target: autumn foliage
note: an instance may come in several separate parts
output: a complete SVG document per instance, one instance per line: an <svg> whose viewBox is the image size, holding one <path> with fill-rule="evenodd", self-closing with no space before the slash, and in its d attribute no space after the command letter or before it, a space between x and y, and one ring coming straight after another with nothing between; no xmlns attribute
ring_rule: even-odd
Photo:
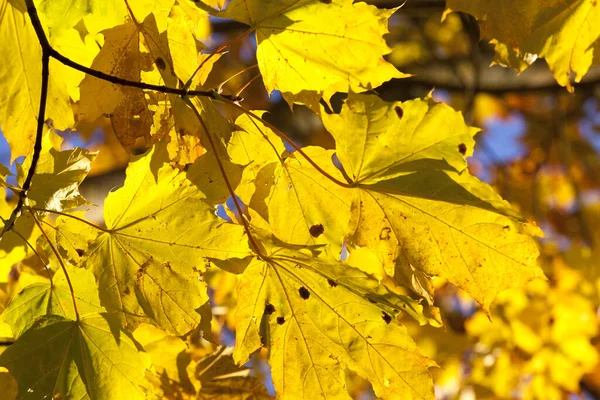
<svg viewBox="0 0 600 400"><path fill-rule="evenodd" d="M392 49L386 40L392 18L410 14L410 6L389 9L351 0L249 0L213 1L167 0L0 0L0 127L10 149L10 164L0 166L0 183L8 194L0 200L3 221L0 245L0 314L0 397L24 399L268 398L268 383L282 399L346 398L367 392L384 399L425 399L442 398L449 379L456 381L453 396L473 386L480 398L510 398L516 390L527 398L554 399L579 391L579 381L596 366L597 288L578 289L586 281L560 249L548 250L535 214L518 198L503 199L497 188L479 179L466 162L475 152L479 128L487 109L528 108L525 99L494 100L471 90L462 106L436 101L436 91L401 101L378 92L391 81L410 81L413 71L401 72L404 60L425 53L416 39ZM570 93L599 58L600 5L592 0L502 2L448 0L443 8L426 16L437 24L431 39L458 53L459 32L450 28L462 18L491 42L495 63L523 72L538 58L545 59L560 91ZM314 142L297 140L268 113L267 93L319 123ZM105 193L101 219L85 212L96 207L79 192L85 179L121 167L126 168L124 184ZM574 240L572 247L591 260L600 241L592 228L588 242ZM449 298L471 304L472 312L451 313L445 303ZM469 348L471 376L458 373L462 352ZM527 174L514 173L505 180L527 191ZM229 23L239 30L225 39L212 30ZM78 134L90 148L64 145ZM233 54L246 51L246 66Z"/></svg>

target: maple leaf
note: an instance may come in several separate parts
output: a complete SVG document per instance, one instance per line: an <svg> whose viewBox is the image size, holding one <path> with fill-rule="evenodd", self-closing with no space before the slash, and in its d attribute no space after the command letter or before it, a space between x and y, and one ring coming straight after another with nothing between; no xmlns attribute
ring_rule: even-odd
<svg viewBox="0 0 600 400"><path fill-rule="evenodd" d="M594 55L594 44L600 36L600 26L597 22L600 18L600 6L596 0L570 0L566 1L556 0L549 1L543 0L529 1L525 3L515 0L500 2L447 0L445 15L452 11L463 11L475 16L480 22L483 37L496 39L505 46L495 47L502 52L517 49L520 57L509 57L501 53L499 58L520 71L524 68L522 58L528 53L545 58L558 83L573 92L570 80L573 71L575 82L579 82L593 63Z"/></svg>
<svg viewBox="0 0 600 400"><path fill-rule="evenodd" d="M306 399L320 397L346 398L344 370L349 368L371 382L377 396L392 398L433 398L433 389L427 368L436 364L421 355L405 329L395 318L401 309L424 323L428 320L422 315L420 306L411 299L388 292L374 279L361 271L340 263L320 261L305 252L272 244L266 238L261 242L268 255L261 259L254 259L239 278L236 323L237 340L234 358L238 364L245 363L252 352L264 345L269 348L269 360L277 393L283 397Z"/></svg>
<svg viewBox="0 0 600 400"><path fill-rule="evenodd" d="M60 151L51 148L48 152L44 152L40 156L32 182L32 186L28 193L28 199L34 202L35 207L55 211L63 211L73 209L88 203L79 192L78 188L91 169L91 165L97 154L81 148L76 148L72 150ZM26 171L29 167L29 162L25 162L19 169L19 183L24 182Z"/></svg>
<svg viewBox="0 0 600 400"><path fill-rule="evenodd" d="M535 263L539 252L528 232L540 234L538 229L525 223L519 215L488 186L468 174L464 157L472 153L474 129L466 126L460 114L443 104L435 104L428 100L415 100L402 103L387 103L375 96L351 95L344 105L340 114L321 114L325 125L336 140L336 150L343 168L352 177L354 193L349 231L352 243L370 248L378 253L390 276L396 267L404 270L403 276L412 276L412 267L430 276L440 276L461 287L487 309L497 293L511 287L521 286L535 277L543 275ZM362 146L355 146L356 138L362 142Z"/></svg>
<svg viewBox="0 0 600 400"><path fill-rule="evenodd" d="M294 153L283 162L275 167L271 175L267 175L266 189L259 192L253 197L250 206L256 205L257 212L263 210L259 205L265 203L264 216L268 221L275 236L288 243L308 245L328 245L324 252L334 259L339 259L343 241L347 232L352 192L335 184L318 172L299 154ZM333 177L343 180L342 174L332 164L333 151L311 146L303 149L304 153ZM257 178L256 185L262 184L263 180Z"/></svg>
<svg viewBox="0 0 600 400"><path fill-rule="evenodd" d="M219 16L236 20L247 24L256 30L258 63L267 91L279 90L290 104L295 101L312 103L316 100L312 92L327 99L336 92L361 92L372 89L393 78L406 77L381 57L391 51L382 36L387 32L387 20L395 10L380 10L373 6L362 3L353 4L353 0L336 0L331 2L311 1L277 1L233 0Z"/></svg>
<svg viewBox="0 0 600 400"><path fill-rule="evenodd" d="M0 53L0 82L13 89L0 91L0 125L11 149L11 162L18 157L24 155L29 155L33 147L40 101L39 95L42 85L41 67L42 53L37 37L25 9L24 4L18 1L0 0L0 42L3 43ZM71 128L74 122L73 113L64 81L59 76L53 75L49 78L49 89L48 98L52 99L46 110L46 118L51 119L54 127L61 130ZM50 69L56 65L52 61Z"/></svg>
<svg viewBox="0 0 600 400"><path fill-rule="evenodd" d="M11 346L0 355L0 365L8 368L19 384L18 398L26 399L53 398L117 398L125 395L131 399L145 399L145 389L147 381L144 375L145 370L150 367L150 359L146 354L139 352L134 341L124 332L119 330L118 324L105 314L91 314L76 321L55 315L45 316L38 320Z"/></svg>
<svg viewBox="0 0 600 400"><path fill-rule="evenodd" d="M140 322L153 322L175 334L185 334L198 324L200 316L195 310L207 301L204 284L199 277L208 258L222 259L242 258L250 254L242 226L226 223L214 215L212 207L205 202L206 195L188 179L185 173L177 171L164 162L168 160L165 146L159 146L130 164L124 187L108 195L104 206L106 227L91 244L83 265L94 272L99 283L101 303L110 311L120 312L122 321L128 321L133 329Z"/></svg>
<svg viewBox="0 0 600 400"><path fill-rule="evenodd" d="M235 122L236 129L232 134L227 147L227 151L231 162L240 165L245 166L240 183L236 189L236 193L244 203L249 204L254 193L257 189L256 186L261 184L256 181L261 170L267 165L281 161L285 148L282 141L274 132L259 121L257 121L245 114L241 114ZM263 117L266 111L252 111L256 116Z"/></svg>
<svg viewBox="0 0 600 400"><path fill-rule="evenodd" d="M0 321L8 323L12 330L14 336L17 340L39 317L49 315L61 316L70 319L75 319L73 301L67 280L63 271L59 270L50 281L35 283L25 287L17 296L13 298L0 317ZM95 313L101 313L106 311L100 304L97 285L94 276L88 271L80 268L68 267L67 269L71 282L78 290L75 296L79 313L83 316Z"/></svg>

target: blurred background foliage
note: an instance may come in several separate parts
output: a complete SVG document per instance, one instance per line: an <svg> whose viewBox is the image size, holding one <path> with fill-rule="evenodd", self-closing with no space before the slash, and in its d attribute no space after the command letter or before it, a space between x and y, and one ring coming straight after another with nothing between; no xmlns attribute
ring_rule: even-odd
<svg viewBox="0 0 600 400"><path fill-rule="evenodd" d="M438 399L600 399L600 384L598 315L600 300L600 68L592 68L572 94L556 83L544 60L538 60L522 73L493 64L493 46L481 37L476 19L464 13L451 13L441 22L446 2L434 0L372 0L367 2L385 8L402 7L390 20L388 43L393 50L388 59L399 69L415 76L386 83L376 92L387 101L423 97L433 90L433 97L463 112L468 123L481 128L474 156L469 160L471 172L491 184L527 218L537 222L547 235L538 242L542 255L539 260L549 281L532 281L526 290L503 292L497 299L490 315L485 315L469 297L451 285L438 280L435 301L446 323L446 328L407 326L423 352L441 366L433 371ZM233 345L235 338L236 275L214 270L205 277L210 286L213 316L210 337L190 336L187 344L181 339L165 336L146 325L136 331L136 339L147 346L162 340L173 342L168 346L156 346L157 351L168 348L171 354L152 355L156 367L152 379L161 393L168 399L211 398L210 379L219 374L228 377L226 383L235 389L236 375L249 373L231 365L225 345ZM204 87L215 88L223 83L225 93L234 93L243 88L244 108L270 110L267 118L302 146L314 144L333 149L333 139L324 129L318 117L304 107L295 105L293 114L277 92L268 96L255 68L255 41L250 37L235 43L215 66ZM86 121L79 123L75 132L60 132L63 148L83 146L100 152L80 190L85 197L99 206L109 190L122 184L129 155L117 140L109 117L103 116L93 123ZM17 264L0 269L5 276L0 282L0 311L22 287L41 279L35 256ZM198 36L210 51L244 33L246 26L230 21L207 19L197 27ZM264 353L255 355L249 372L267 384L232 392L229 398L263 398L272 389ZM368 383L348 372L348 385L354 398L374 398ZM0 136L0 161L8 166L10 156L5 140ZM91 210L87 216L101 222L101 206ZM140 153L152 144L139 141L131 152ZM10 388L9 378L0 371L0 386ZM205 366L222 365L205 377ZM236 116L228 108L221 111L233 120ZM196 395L200 387L205 389L203 396ZM218 7L223 1L208 1Z"/></svg>

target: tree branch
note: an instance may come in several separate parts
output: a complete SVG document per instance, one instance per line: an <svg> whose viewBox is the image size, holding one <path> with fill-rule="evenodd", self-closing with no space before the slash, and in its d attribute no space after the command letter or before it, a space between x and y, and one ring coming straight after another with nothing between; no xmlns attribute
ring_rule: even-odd
<svg viewBox="0 0 600 400"><path fill-rule="evenodd" d="M61 54L50 45L44 31L35 7L33 0L25 0L27 6L27 10L43 50L51 57L65 65L84 73L114 84L148 90L190 97L215 97L215 90L190 90L173 88L162 85L155 85L142 82L132 81L102 72L82 65L68 58ZM241 101L239 97L231 95L220 95L233 101Z"/></svg>
<svg viewBox="0 0 600 400"><path fill-rule="evenodd" d="M42 76L40 100L34 148L30 166L25 180L19 193L19 199L15 208L11 214L10 218L6 221L3 229L0 233L0 241L5 233L12 229L16 220L21 214L26 200L42 149L42 144L45 119L45 110L47 101L49 77L49 63L50 57L47 51L42 48ZM42 45L42 40L40 37L40 42Z"/></svg>

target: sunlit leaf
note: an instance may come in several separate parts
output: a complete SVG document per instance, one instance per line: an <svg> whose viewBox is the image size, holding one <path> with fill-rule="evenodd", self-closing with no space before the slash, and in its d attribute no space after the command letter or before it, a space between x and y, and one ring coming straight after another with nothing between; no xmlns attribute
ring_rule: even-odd
<svg viewBox="0 0 600 400"><path fill-rule="evenodd" d="M387 20L395 10L381 10L361 2L353 4L353 0L317 1L277 1L233 0L221 16L234 19L250 25L255 29L258 46L257 59L267 91L280 90L288 101L306 101L305 92L315 92L328 98L336 92L361 92L372 89L393 78L406 77L381 57L391 51L382 36L387 32Z"/></svg>
<svg viewBox="0 0 600 400"><path fill-rule="evenodd" d="M0 365L6 367L19 383L19 399L62 398L89 398L93 399L126 397L130 399L145 399L145 387L147 383L144 372L150 365L150 358L143 353L139 352L134 341L104 314L91 314L78 321L68 319L58 316L46 316L35 322L32 327L11 346L0 355Z"/></svg>
<svg viewBox="0 0 600 400"><path fill-rule="evenodd" d="M75 311L69 285L63 271L59 270L53 278L51 282L35 283L26 287L13 299L0 317L1 320L9 324L16 339L20 337L35 320L41 316L50 315L56 315L75 320ZM76 268L67 268L71 284L78 289L75 296L78 312L83 316L94 313L100 313L105 311L100 305L97 286L94 276L87 270Z"/></svg>
<svg viewBox="0 0 600 400"><path fill-rule="evenodd" d="M0 90L0 125L11 149L11 160L23 155L28 155L33 149L39 108L42 79L41 70L42 51L23 2L19 0L1 0L0 5L0 42L3 43L0 53L0 81L11 90ZM51 119L54 126L58 129L68 129L74 124L73 114L64 80L60 76L50 74L48 99L53 99L49 102L45 115L47 119ZM58 64L51 62L50 69Z"/></svg>
<svg viewBox="0 0 600 400"><path fill-rule="evenodd" d="M496 39L507 47L500 47L509 51L516 49L522 54L530 53L545 58L558 83L572 91L571 76L577 83L581 80L592 64L594 57L593 45L600 36L600 26L597 22L600 18L600 5L594 0L570 0L566 1L554 0L541 0L522 2L515 0L500 2L453 0L448 0L446 13L453 11L467 12L479 19L482 30L482 36L491 39ZM512 66L521 71L522 63L514 58L501 57L501 59L508 60Z"/></svg>
<svg viewBox="0 0 600 400"><path fill-rule="evenodd" d="M236 314L237 340L234 357L238 363L246 362L250 354L262 346L269 347L269 357L276 391L283 397L311 399L317 397L347 398L344 370L349 368L372 383L378 396L392 398L433 398L433 390L427 368L436 365L421 355L404 328L396 319L397 315L407 313L425 322L419 306L408 298L390 293L378 284L376 280L356 269L340 263L325 263L305 253L275 246L269 246L264 260L255 259L240 277L238 292L239 303Z"/></svg>
<svg viewBox="0 0 600 400"><path fill-rule="evenodd" d="M428 276L440 276L464 289L486 308L499 291L512 287L522 286L535 277L542 275L535 262L538 254L537 247L527 232L535 232L488 186L468 174L464 157L472 153L474 129L467 127L459 114L443 104L435 104L426 100L415 100L403 103L387 103L373 96L349 96L340 114L321 113L326 126L336 140L338 156L345 170L355 183L350 226L351 243L361 246L367 246L378 253L390 276L396 268L400 268L400 282L409 288L412 284L413 267ZM360 146L355 145L356 138L362 142Z"/></svg>
<svg viewBox="0 0 600 400"><path fill-rule="evenodd" d="M153 322L173 333L185 334L199 323L201 317L196 311L207 299L201 276L208 258L224 259L237 257L242 258L249 254L249 249L241 226L226 223L215 216L212 207L205 203L206 195L187 179L186 174L175 170L167 164L166 151L163 146L130 163L124 187L110 194L105 201L105 222L107 227L90 246L89 254L84 261L84 266L94 272L99 283L101 303L111 311L119 311L122 321L128 321L133 329L139 322ZM189 214L180 210L191 210Z"/></svg>

